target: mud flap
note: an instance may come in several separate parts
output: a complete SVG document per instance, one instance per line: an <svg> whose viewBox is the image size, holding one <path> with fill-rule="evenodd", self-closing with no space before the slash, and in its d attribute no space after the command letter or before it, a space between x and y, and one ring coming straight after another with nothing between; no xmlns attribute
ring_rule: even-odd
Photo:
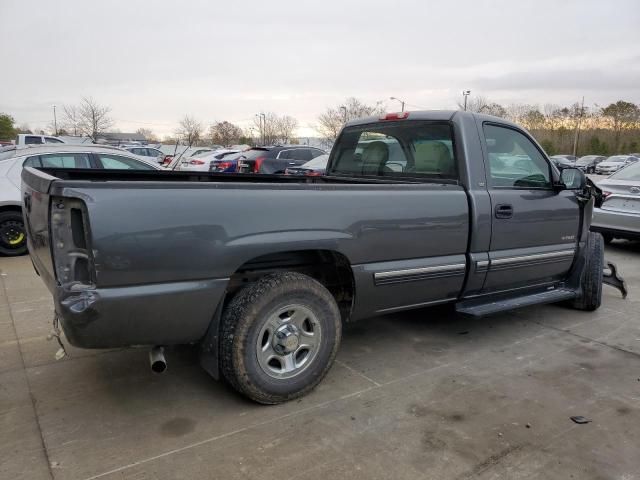
<svg viewBox="0 0 640 480"><path fill-rule="evenodd" d="M605 260L605 267L603 270L603 284L609 285L617 289L621 292L623 299L626 299L628 292L625 281L618 272L617 266L612 262Z"/></svg>

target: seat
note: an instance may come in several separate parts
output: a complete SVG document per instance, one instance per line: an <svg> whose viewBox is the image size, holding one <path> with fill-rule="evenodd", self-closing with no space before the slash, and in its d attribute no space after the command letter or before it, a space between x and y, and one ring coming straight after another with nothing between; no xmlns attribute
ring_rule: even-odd
<svg viewBox="0 0 640 480"><path fill-rule="evenodd" d="M381 175L385 170L385 165L389 158L389 150L387 144L381 141L373 141L364 148L361 159L361 170L362 174L373 175Z"/></svg>
<svg viewBox="0 0 640 480"><path fill-rule="evenodd" d="M416 147L414 158L415 163L414 169L415 173L428 174L434 174L447 176L451 176L455 175L455 168L453 159L446 145L439 141L426 141L428 142L419 143Z"/></svg>

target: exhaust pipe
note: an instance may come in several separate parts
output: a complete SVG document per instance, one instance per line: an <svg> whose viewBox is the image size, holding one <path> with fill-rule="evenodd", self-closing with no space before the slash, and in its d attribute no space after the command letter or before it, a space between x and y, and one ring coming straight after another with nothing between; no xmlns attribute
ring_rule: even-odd
<svg viewBox="0 0 640 480"><path fill-rule="evenodd" d="M160 346L155 346L150 350L149 355L150 365L152 371L159 374L165 372L167 365L164 354L164 347Z"/></svg>

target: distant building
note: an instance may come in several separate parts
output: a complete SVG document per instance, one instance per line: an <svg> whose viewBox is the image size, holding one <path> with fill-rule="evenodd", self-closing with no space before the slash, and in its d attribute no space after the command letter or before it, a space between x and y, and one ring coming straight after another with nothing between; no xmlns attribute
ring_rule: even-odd
<svg viewBox="0 0 640 480"><path fill-rule="evenodd" d="M136 133L112 133L107 132L98 134L96 139L96 143L99 143L111 145L116 145L129 144L133 143L146 145L148 143L146 138L142 134Z"/></svg>

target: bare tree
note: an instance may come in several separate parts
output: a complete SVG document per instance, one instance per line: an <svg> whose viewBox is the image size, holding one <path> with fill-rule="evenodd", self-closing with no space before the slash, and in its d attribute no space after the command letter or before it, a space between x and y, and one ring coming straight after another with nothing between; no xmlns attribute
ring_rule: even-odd
<svg viewBox="0 0 640 480"><path fill-rule="evenodd" d="M255 116L252 127L257 130L260 141L266 145L271 145L279 143L288 143L293 139L294 133L297 128L298 124L297 120L290 116L279 116L272 112L269 112Z"/></svg>
<svg viewBox="0 0 640 480"><path fill-rule="evenodd" d="M201 137L203 132L203 128L202 123L198 121L193 117L189 115L185 115L183 119L180 121L179 126L175 133L183 138L186 144L190 147L193 145L197 144Z"/></svg>
<svg viewBox="0 0 640 480"><path fill-rule="evenodd" d="M147 128L140 128L135 132L140 135L144 136L147 141L156 142L160 141L159 140L158 138L152 130Z"/></svg>
<svg viewBox="0 0 640 480"><path fill-rule="evenodd" d="M466 110L471 112L480 113L506 118L508 114L507 110L501 105L495 102L493 102L483 96L471 96L467 101L467 106ZM465 105L458 103L459 108L463 110Z"/></svg>
<svg viewBox="0 0 640 480"><path fill-rule="evenodd" d="M88 136L95 142L98 135L113 126L113 121L109 116L110 108L99 104L91 97L84 97L77 108L78 130L82 133Z"/></svg>
<svg viewBox="0 0 640 480"><path fill-rule="evenodd" d="M318 117L318 124L316 129L322 137L332 142L336 139L341 129L347 121L374 115L378 115L384 112L384 107L381 101L373 105L368 105L356 98L351 97L346 99L344 103L335 107L330 107Z"/></svg>
<svg viewBox="0 0 640 480"><path fill-rule="evenodd" d="M71 105L63 105L63 113L62 124L64 128L70 132L75 136L78 136L80 129L80 118L78 112L78 107Z"/></svg>
<svg viewBox="0 0 640 480"><path fill-rule="evenodd" d="M218 122L210 126L209 133L212 143L216 144L227 145L237 144L243 135L242 129L230 122L226 121Z"/></svg>
<svg viewBox="0 0 640 480"><path fill-rule="evenodd" d="M295 131L298 126L298 122L295 118L286 115L281 117L277 118L276 128L279 139L284 143L291 143L294 139Z"/></svg>

